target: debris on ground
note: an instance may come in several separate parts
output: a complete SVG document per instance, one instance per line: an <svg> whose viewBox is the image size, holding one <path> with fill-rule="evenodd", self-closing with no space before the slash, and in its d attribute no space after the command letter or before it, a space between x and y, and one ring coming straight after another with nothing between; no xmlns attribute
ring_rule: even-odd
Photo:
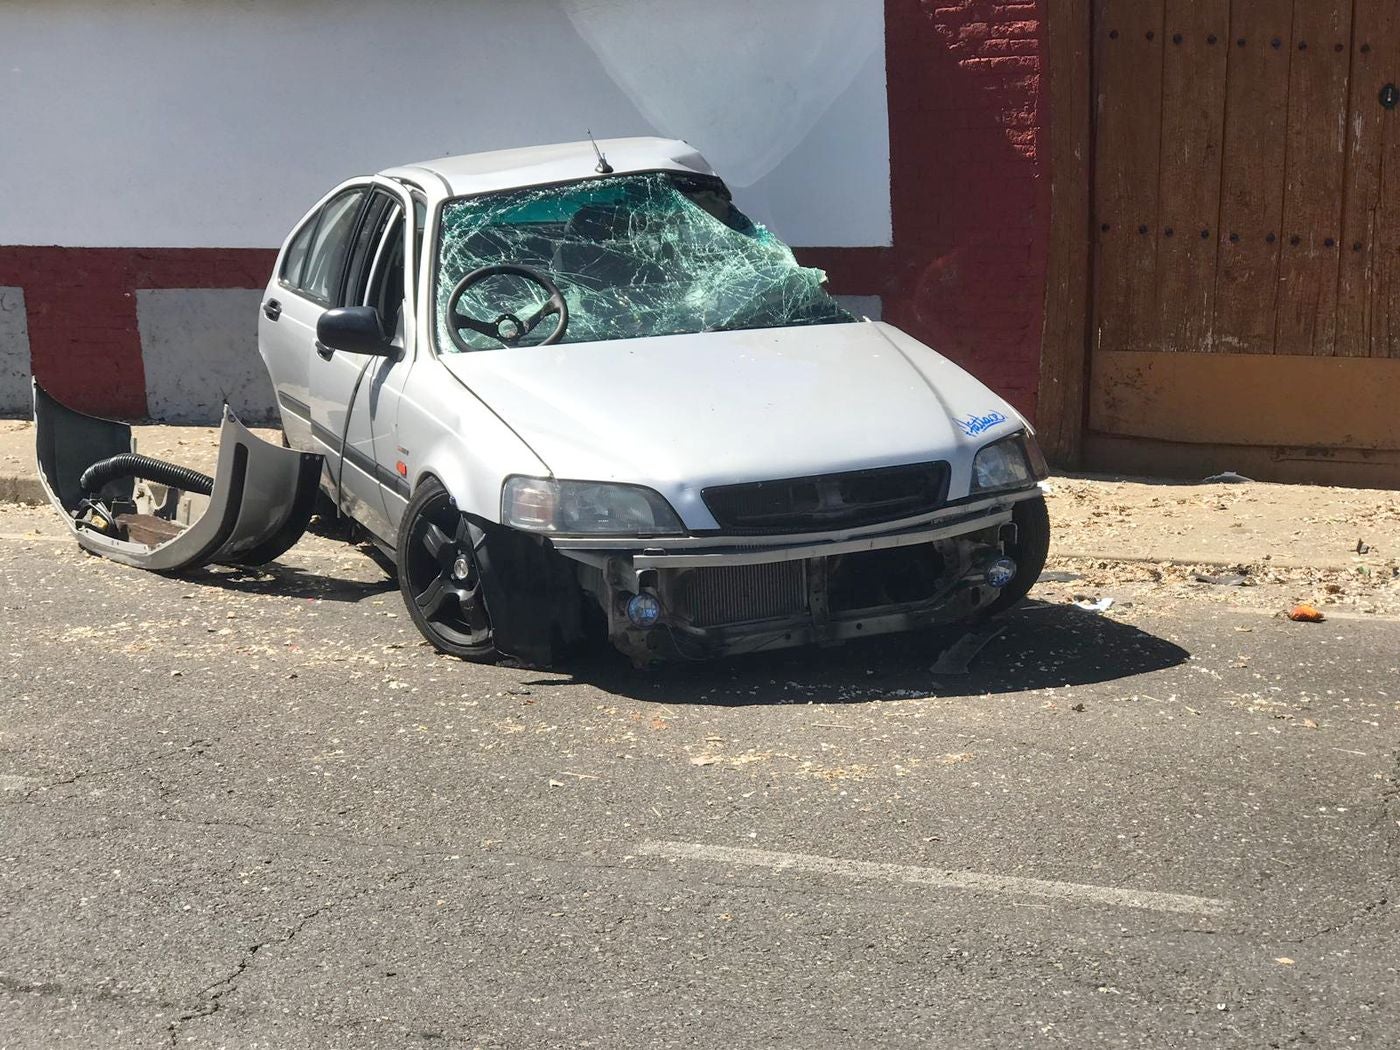
<svg viewBox="0 0 1400 1050"><path fill-rule="evenodd" d="M1085 611L1102 614L1112 608L1115 603L1115 599L1108 597L1104 597L1096 600L1088 599L1084 599L1078 600L1073 603L1076 607Z"/></svg>
<svg viewBox="0 0 1400 1050"><path fill-rule="evenodd" d="M1232 470L1228 470L1219 474L1202 479L1202 484L1232 484L1253 483L1253 479L1247 477L1239 474Z"/></svg>
<svg viewBox="0 0 1400 1050"><path fill-rule="evenodd" d="M1212 574L1198 573L1193 578L1198 582L1219 586L1230 586L1234 587L1249 586L1251 582L1247 575L1240 573Z"/></svg>
<svg viewBox="0 0 1400 1050"><path fill-rule="evenodd" d="M1323 622L1326 617L1321 611L1311 604L1301 602L1296 604L1288 611L1287 615L1290 620L1301 622Z"/></svg>
<svg viewBox="0 0 1400 1050"><path fill-rule="evenodd" d="M936 675L957 675L968 674L971 662L986 645L1006 629L1004 625L984 625L976 630L966 633L941 654L930 670Z"/></svg>

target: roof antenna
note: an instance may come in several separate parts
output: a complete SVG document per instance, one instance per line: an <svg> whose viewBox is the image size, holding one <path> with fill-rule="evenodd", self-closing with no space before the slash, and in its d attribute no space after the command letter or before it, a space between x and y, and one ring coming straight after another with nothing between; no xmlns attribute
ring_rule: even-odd
<svg viewBox="0 0 1400 1050"><path fill-rule="evenodd" d="M598 158L598 163L594 170L600 174L612 174L614 170L598 146L591 133L591 129L586 129L590 143L591 143Z"/></svg>

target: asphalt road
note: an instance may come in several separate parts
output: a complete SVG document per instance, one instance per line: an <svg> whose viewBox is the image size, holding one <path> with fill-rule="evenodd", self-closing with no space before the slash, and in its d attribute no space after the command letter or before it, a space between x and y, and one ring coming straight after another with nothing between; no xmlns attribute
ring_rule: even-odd
<svg viewBox="0 0 1400 1050"><path fill-rule="evenodd" d="M274 574L158 578L80 554L42 511L2 510L0 526L0 1047L359 1047L1394 1046L1400 1039L1400 766L1400 622L1369 616L1300 625L1249 610L1144 592L1102 617L1056 603L1024 607L961 677L929 670L950 636L922 636L640 672L602 653L565 674L472 666L437 657L420 645L391 584L364 554L322 538L307 539Z"/></svg>

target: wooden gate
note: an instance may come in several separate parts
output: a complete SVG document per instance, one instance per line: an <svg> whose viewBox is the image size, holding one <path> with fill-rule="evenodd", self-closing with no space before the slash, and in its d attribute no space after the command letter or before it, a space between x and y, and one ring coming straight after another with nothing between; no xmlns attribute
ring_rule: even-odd
<svg viewBox="0 0 1400 1050"><path fill-rule="evenodd" d="M1091 25L1093 73L1092 259L1086 452L1091 463L1124 467L1248 467L1265 476L1365 484L1400 483L1400 0L1093 0Z"/></svg>

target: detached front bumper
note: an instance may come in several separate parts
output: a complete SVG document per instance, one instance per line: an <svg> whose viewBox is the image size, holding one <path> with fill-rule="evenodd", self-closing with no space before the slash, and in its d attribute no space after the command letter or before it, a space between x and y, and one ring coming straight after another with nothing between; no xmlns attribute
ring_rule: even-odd
<svg viewBox="0 0 1400 1050"><path fill-rule="evenodd" d="M638 662L657 656L707 658L809 644L838 644L852 638L917 629L966 618L992 602L1001 591L988 577L988 569L1015 538L1014 504L1040 496L1039 489L1034 487L945 508L920 520L812 536L692 536L636 550L609 549L597 540L556 539L553 546L562 554L589 567L582 577L607 614L610 640ZM640 625L628 615L629 603L639 595L660 615L653 626Z"/></svg>
<svg viewBox="0 0 1400 1050"><path fill-rule="evenodd" d="M209 564L260 565L276 559L298 541L311 517L322 469L322 458L266 443L244 427L227 407L224 411L217 468L204 510L187 525L175 521L179 490L165 490L163 504L153 513L139 513L133 476L123 476L102 486L100 493L85 493L79 481L87 467L110 456L134 452L130 425L83 414L60 403L34 382L37 463L40 479L52 505L63 517L77 542L90 552L130 566L163 573L187 571ZM96 517L87 511L95 503L106 509Z"/></svg>

